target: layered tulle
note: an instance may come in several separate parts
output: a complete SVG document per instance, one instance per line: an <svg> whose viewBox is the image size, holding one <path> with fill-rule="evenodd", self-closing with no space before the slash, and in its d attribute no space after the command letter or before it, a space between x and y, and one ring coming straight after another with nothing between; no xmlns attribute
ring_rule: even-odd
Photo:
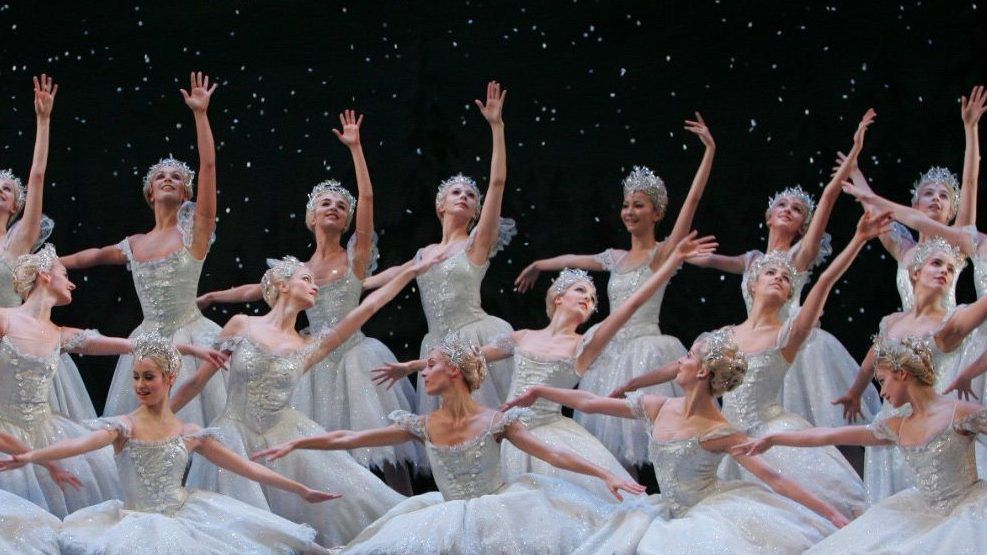
<svg viewBox="0 0 987 555"><path fill-rule="evenodd" d="M58 518L21 497L0 490L0 553L24 555L50 555L59 553L57 537L62 524Z"/></svg>

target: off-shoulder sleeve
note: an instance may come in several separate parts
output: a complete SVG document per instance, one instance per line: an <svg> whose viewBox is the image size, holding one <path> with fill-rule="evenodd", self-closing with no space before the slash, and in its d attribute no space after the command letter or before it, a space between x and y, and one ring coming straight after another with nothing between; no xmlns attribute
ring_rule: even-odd
<svg viewBox="0 0 987 555"><path fill-rule="evenodd" d="M748 271L755 260L764 254L762 251L756 250L752 250L747 252L743 255L744 265L744 269L745 273Z"/></svg>
<svg viewBox="0 0 987 555"><path fill-rule="evenodd" d="M601 264L606 272L613 272L616 266L616 257L613 249L607 249L604 251L595 255L594 256L594 260Z"/></svg>
<svg viewBox="0 0 987 555"><path fill-rule="evenodd" d="M244 339L240 336L233 336L231 337L217 337L213 343L213 348L219 351L226 352L235 352Z"/></svg>
<svg viewBox="0 0 987 555"><path fill-rule="evenodd" d="M365 278L371 276L376 270L379 257L378 242L378 236L376 232L372 232L370 253L367 261L367 265L364 269ZM348 262L351 267L355 258L357 238L357 234L355 231L350 237L347 243L347 252Z"/></svg>
<svg viewBox="0 0 987 555"><path fill-rule="evenodd" d="M515 422L523 422L523 419L530 418L533 414L531 410L527 408L517 407L513 407L504 412L498 414L503 416L495 417L491 425L490 430L492 434L502 434L506 428Z"/></svg>
<svg viewBox="0 0 987 555"><path fill-rule="evenodd" d="M129 439L132 434L132 427L129 418L125 416L115 416L113 417L104 417L92 420L85 421L84 424L87 428L94 430L103 430L117 432L124 438Z"/></svg>
<svg viewBox="0 0 987 555"><path fill-rule="evenodd" d="M891 223L889 235L890 239L897 247L899 251L903 253L916 244L914 238L909 230L899 222L896 221Z"/></svg>
<svg viewBox="0 0 987 555"><path fill-rule="evenodd" d="M492 243L488 254L488 258L492 258L499 252L509 245L512 240L517 234L517 229L515 219L500 217L498 224L498 235ZM477 228L474 228L471 232L465 246L466 251L470 250L475 240Z"/></svg>
<svg viewBox="0 0 987 555"><path fill-rule="evenodd" d="M46 215L42 214L39 224L39 233L38 237L34 243L30 248L30 252L35 253L41 248L52 234L54 226L54 221ZM9 228L1 244L4 251L7 251L13 238L17 236L17 231L22 224L23 220L18 220Z"/></svg>
<svg viewBox="0 0 987 555"><path fill-rule="evenodd" d="M889 426L889 418L875 419L867 428L875 438L896 443L898 442L898 434Z"/></svg>
<svg viewBox="0 0 987 555"><path fill-rule="evenodd" d="M793 306L788 317L779 330L776 348L781 349L787 346L791 338L792 329L797 318L801 310L801 307Z"/></svg>
<svg viewBox="0 0 987 555"><path fill-rule="evenodd" d="M388 419L404 430L414 435L422 441L426 440L425 421L425 416L414 414L404 410L395 410L388 415Z"/></svg>
<svg viewBox="0 0 987 555"><path fill-rule="evenodd" d="M127 261L126 266L129 271L131 269L131 265L133 261L133 254L130 245L129 241L129 237L125 237L125 238L115 245L117 249L121 251Z"/></svg>
<svg viewBox="0 0 987 555"><path fill-rule="evenodd" d="M638 391L626 393L625 402L636 418L644 422L650 426L653 422L648 414L644 404L644 392Z"/></svg>
<svg viewBox="0 0 987 555"><path fill-rule="evenodd" d="M954 430L975 434L987 434L987 407L971 414L959 421L954 423Z"/></svg>
<svg viewBox="0 0 987 555"><path fill-rule="evenodd" d="M82 330L68 338L62 338L61 350L64 352L71 352L80 348L87 344L91 340L96 337L101 335L97 329L87 329L86 330Z"/></svg>
<svg viewBox="0 0 987 555"><path fill-rule="evenodd" d="M224 436L221 427L208 427L187 434L183 434L183 438L188 439L214 439L222 443L224 440Z"/></svg>
<svg viewBox="0 0 987 555"><path fill-rule="evenodd" d="M491 345L493 348L507 355L513 355L516 344L514 338L513 332L508 332L497 335L494 339Z"/></svg>
<svg viewBox="0 0 987 555"><path fill-rule="evenodd" d="M182 236L183 246L190 247L194 239L194 227L195 221L196 203L192 201L185 201L180 208L178 214L178 228ZM215 232L210 237L208 244L211 246L215 240Z"/></svg>

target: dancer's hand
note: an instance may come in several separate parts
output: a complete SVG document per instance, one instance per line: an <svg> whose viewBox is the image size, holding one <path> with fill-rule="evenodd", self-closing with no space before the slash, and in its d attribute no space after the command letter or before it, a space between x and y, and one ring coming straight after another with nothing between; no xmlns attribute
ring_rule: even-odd
<svg viewBox="0 0 987 555"><path fill-rule="evenodd" d="M519 293L523 293L531 289L537 280L541 272L536 261L524 268L515 280L515 291Z"/></svg>
<svg viewBox="0 0 987 555"><path fill-rule="evenodd" d="M188 92L184 89L179 89L187 106L197 113L206 113L212 95L218 85L214 83L210 86L209 77L201 72L192 72L190 75L190 87Z"/></svg>
<svg viewBox="0 0 987 555"><path fill-rule="evenodd" d="M317 490L310 488L306 488L306 491L299 495L309 503L318 503L341 498L343 495L324 491Z"/></svg>
<svg viewBox="0 0 987 555"><path fill-rule="evenodd" d="M181 354L192 356L200 360L208 363L218 368L226 368L230 355L231 354L206 347L189 344L176 345Z"/></svg>
<svg viewBox="0 0 987 555"><path fill-rule="evenodd" d="M874 121L876 117L876 112L872 107L866 111L858 125L858 127L853 137L854 145L855 150L859 150L862 146L866 132L869 127Z"/></svg>
<svg viewBox="0 0 987 555"><path fill-rule="evenodd" d="M970 94L969 98L964 95L961 99L961 116L965 127L972 127L977 125L981 117L987 108L985 108L985 102L987 102L987 95L984 86L974 86Z"/></svg>
<svg viewBox="0 0 987 555"><path fill-rule="evenodd" d="M627 480L619 477L612 473L607 473L609 474L604 481L613 496L619 501L624 501L620 491L624 491L636 495L640 495L646 493L646 487L632 480Z"/></svg>
<svg viewBox="0 0 987 555"><path fill-rule="evenodd" d="M67 491L68 487L77 490L81 490L83 486L82 482L73 474L67 471L58 464L54 462L48 462L43 465L47 470L50 476L55 483L62 491Z"/></svg>
<svg viewBox="0 0 987 555"><path fill-rule="evenodd" d="M972 388L972 379L965 376L965 372L961 372L948 387L944 389L942 395L947 395L955 390L958 399L968 401L979 398Z"/></svg>
<svg viewBox="0 0 987 555"><path fill-rule="evenodd" d="M431 267L444 261L449 257L447 250L444 250L427 258L423 258L412 265L411 268L415 276L419 276L428 271Z"/></svg>
<svg viewBox="0 0 987 555"><path fill-rule="evenodd" d="M39 77L33 77L34 89L34 106L36 114L39 119L49 119L52 111L54 99L58 89L58 85L53 83L53 79L44 74Z"/></svg>
<svg viewBox="0 0 987 555"><path fill-rule="evenodd" d="M288 441L251 454L249 459L254 460L263 459L267 462L271 462L282 458L291 452L295 450L295 445L292 441Z"/></svg>
<svg viewBox="0 0 987 555"><path fill-rule="evenodd" d="M694 257L706 256L715 252L718 245L715 236L711 235L697 238L698 232L694 230L680 241L675 249L674 256L681 262Z"/></svg>
<svg viewBox="0 0 987 555"><path fill-rule="evenodd" d="M502 404L499 410L504 411L514 407L530 407L533 403L539 399L538 390L538 386L531 386L520 395Z"/></svg>
<svg viewBox="0 0 987 555"><path fill-rule="evenodd" d="M863 420L863 414L861 408L861 401L860 396L852 392L848 392L837 399L831 401L831 405L843 404L843 415L847 422L854 423L858 417Z"/></svg>
<svg viewBox="0 0 987 555"><path fill-rule="evenodd" d="M6 459L0 459L0 472L12 470L20 468L26 465L29 461L22 455L12 455Z"/></svg>
<svg viewBox="0 0 987 555"><path fill-rule="evenodd" d="M386 385L386 389L391 389L394 385L410 375L416 372L411 362L398 362L390 363L371 369L373 375L372 382L376 385Z"/></svg>
<svg viewBox="0 0 987 555"><path fill-rule="evenodd" d="M200 311L205 309L209 307L214 301L211 292L197 297L196 302L197 306Z"/></svg>
<svg viewBox="0 0 987 555"><path fill-rule="evenodd" d="M742 456L753 456L761 454L771 448L774 444L770 435L759 438L752 438L748 441L736 445L730 449L731 455Z"/></svg>
<svg viewBox="0 0 987 555"><path fill-rule="evenodd" d="M500 84L495 81L490 81L487 86L487 95L485 103L478 99L474 100L476 104L485 118L492 126L503 124L502 113L503 105L506 98L507 90L501 90Z"/></svg>
<svg viewBox="0 0 987 555"><path fill-rule="evenodd" d="M634 390L626 384L622 384L622 385L611 391L608 395L609 398L613 398L620 399L625 398L627 393Z"/></svg>
<svg viewBox="0 0 987 555"><path fill-rule="evenodd" d="M356 148L361 145L360 138L360 126L362 125L363 115L357 116L355 110L345 110L339 115L342 131L334 128L332 131L343 144L350 148Z"/></svg>
<svg viewBox="0 0 987 555"><path fill-rule="evenodd" d="M856 235L865 241L868 241L890 231L890 227L892 222L892 214L889 210L879 214L867 211L861 217L858 222L856 230Z"/></svg>
<svg viewBox="0 0 987 555"><path fill-rule="evenodd" d="M848 159L847 155L840 151L838 151L834 165L831 170L830 178L836 175L844 164L848 163ZM859 172L859 167L856 159L849 161L849 171L851 175L855 172Z"/></svg>
<svg viewBox="0 0 987 555"><path fill-rule="evenodd" d="M833 511L825 517L838 529L844 527L850 523L850 519L849 519L841 513L837 511Z"/></svg>
<svg viewBox="0 0 987 555"><path fill-rule="evenodd" d="M715 143L710 131L699 112L695 112L696 120L685 120L685 125L684 129L698 136L698 137L707 149L715 149Z"/></svg>

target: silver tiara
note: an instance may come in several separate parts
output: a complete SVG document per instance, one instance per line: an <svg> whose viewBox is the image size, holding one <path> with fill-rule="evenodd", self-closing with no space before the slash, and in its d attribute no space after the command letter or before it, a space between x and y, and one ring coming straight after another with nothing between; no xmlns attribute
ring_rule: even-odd
<svg viewBox="0 0 987 555"><path fill-rule="evenodd" d="M29 256L37 257L39 271L47 273L51 272L54 262L58 260L58 255L56 254L55 247L50 243L45 243L45 245L34 254Z"/></svg>
<svg viewBox="0 0 987 555"><path fill-rule="evenodd" d="M923 185L932 183L939 184L946 186L949 192L953 216L957 213L959 208L960 186L957 176L944 167L933 166L918 179L914 184L912 190L912 200L913 204L917 202L919 190Z"/></svg>
<svg viewBox="0 0 987 555"><path fill-rule="evenodd" d="M477 196L477 205L480 206L482 202L482 196L477 185L476 181L471 178L459 173L441 182L438 188L435 199L435 205L438 210L447 193L448 189L456 185L464 186L473 190Z"/></svg>
<svg viewBox="0 0 987 555"><path fill-rule="evenodd" d="M787 188L770 197L768 201L768 209L770 210L780 199L788 197L796 199L800 202L805 205L807 212L805 219L806 223L810 222L816 206L814 198L797 185L797 186Z"/></svg>
<svg viewBox="0 0 987 555"><path fill-rule="evenodd" d="M185 188L189 199L193 198L194 187L193 183L195 176L195 172L184 162L170 156L160 160L149 168L143 179L143 191L146 199L150 192L153 176L159 171L167 167L172 167L177 168L182 177Z"/></svg>
<svg viewBox="0 0 987 555"><path fill-rule="evenodd" d="M733 340L729 328L721 328L711 332L704 333L697 339L703 342L703 352L702 361L704 366L717 361L725 357L729 354L734 358L743 358L746 356L739 348Z"/></svg>
<svg viewBox="0 0 987 555"><path fill-rule="evenodd" d="M180 372L182 364L182 356L172 342L155 331L137 333L132 342L134 359L149 357L166 365L162 370L170 374L177 376Z"/></svg>
<svg viewBox="0 0 987 555"><path fill-rule="evenodd" d="M553 282L550 288L553 293L557 295L561 295L571 286L577 282L584 281L593 284L593 279L587 272L581 269L574 269L566 267L562 270L558 276Z"/></svg>
<svg viewBox="0 0 987 555"><path fill-rule="evenodd" d="M965 256L959 248L951 244L942 237L936 236L922 241L916 246L909 269L920 268L935 252L945 252L955 260L957 264L956 273L958 274L965 266Z"/></svg>
<svg viewBox="0 0 987 555"><path fill-rule="evenodd" d="M777 250L773 250L755 260L751 266L749 271L755 279L765 268L772 266L780 266L787 272L793 281L798 276L798 272L790 261L788 255L785 251Z"/></svg>
<svg viewBox="0 0 987 555"><path fill-rule="evenodd" d="M290 279L298 267L302 265L302 262L294 256L288 255L281 259L267 259L267 264L269 268L264 274L261 279L262 294L266 302L273 307L278 297L276 286L278 281Z"/></svg>
<svg viewBox="0 0 987 555"><path fill-rule="evenodd" d="M474 346L457 332L450 332L441 340L437 347L450 361L456 368L460 367L467 362L469 358L479 356Z"/></svg>
<svg viewBox="0 0 987 555"><path fill-rule="evenodd" d="M647 195L650 199L653 205L659 212L664 213L668 204L668 196L666 187L662 179L655 174L652 170L645 166L633 166L632 170L624 179L622 183L625 196L635 192L641 192Z"/></svg>
<svg viewBox="0 0 987 555"><path fill-rule="evenodd" d="M23 209L26 199L26 188L18 177L16 177L11 169L0 170L0 181L5 180L11 181L15 184L17 196L16 203L16 213L19 213Z"/></svg>
<svg viewBox="0 0 987 555"><path fill-rule="evenodd" d="M353 218L356 207L356 200L350 192L342 186L340 182L333 179L329 179L321 182L314 186L312 190L308 195L308 200L306 206L306 211L309 215L314 212L318 199L322 196L331 193L339 194L348 204L347 226Z"/></svg>

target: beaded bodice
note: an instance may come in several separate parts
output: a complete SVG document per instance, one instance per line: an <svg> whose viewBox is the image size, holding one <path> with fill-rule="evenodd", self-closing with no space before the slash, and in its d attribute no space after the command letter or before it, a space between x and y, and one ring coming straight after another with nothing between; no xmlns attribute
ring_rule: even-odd
<svg viewBox="0 0 987 555"><path fill-rule="evenodd" d="M779 396L787 372L792 364L782 356L780 347L777 346L748 355L748 368L741 384L731 391L723 395L723 403L722 410L725 417L741 429L748 431L766 421L773 419L784 412L779 402Z"/></svg>
<svg viewBox="0 0 987 555"><path fill-rule="evenodd" d="M13 345L8 337L4 336L0 340L0 381L3 385L0 389L0 418L20 422L30 422L46 418L51 414L49 399L51 383L59 364L60 349L56 348L52 353L46 356L34 356L20 351Z"/></svg>
<svg viewBox="0 0 987 555"><path fill-rule="evenodd" d="M622 305L654 273L650 265L657 251L657 245L643 264L631 269L621 270L619 266L628 253L611 249L599 254L595 257L604 267L610 273L607 286L607 291L611 312ZM645 335L657 335L661 333L658 325L663 299L667 284L662 286L632 315L628 321L617 333L615 337L616 341L628 340Z"/></svg>
<svg viewBox="0 0 987 555"><path fill-rule="evenodd" d="M987 260L978 253L972 257L973 274L976 293L978 299L987 294Z"/></svg>
<svg viewBox="0 0 987 555"><path fill-rule="evenodd" d="M444 334L487 316L482 308L480 291L483 278L489 266L489 261L479 266L472 264L465 249L434 265L416 278L428 326L429 333ZM421 256L420 251L416 258Z"/></svg>
<svg viewBox="0 0 987 555"><path fill-rule="evenodd" d="M305 311L312 330L324 329L333 326L340 320L359 305L363 285L361 280L357 278L348 264L344 276L319 286L319 292L314 306ZM347 351L350 345L360 340L363 336L360 332L356 332L342 345L333 351L329 358L340 357Z"/></svg>
<svg viewBox="0 0 987 555"><path fill-rule="evenodd" d="M728 425L717 426L697 436L678 440L655 440L652 434L653 421L649 418L643 404L643 394L639 392L628 393L627 403L637 418L645 422L649 440L649 457L655 469L657 481L661 490L661 498L670 504L674 516L680 516L690 508L716 491L720 482L717 477L717 470L725 454L708 451L701 446L703 442L736 434L737 430Z"/></svg>
<svg viewBox="0 0 987 555"><path fill-rule="evenodd" d="M415 415L405 411L394 411L388 417L397 424L414 435L424 443L437 487L446 500L461 500L474 498L493 493L504 486L500 463L501 449L497 436L509 425L527 413L526 409L513 408L504 413L493 413L488 427L481 433L468 441L452 446L435 445L430 440L427 429L428 416Z"/></svg>
<svg viewBox="0 0 987 555"><path fill-rule="evenodd" d="M263 433L281 420L285 410L289 408L294 389L305 370L305 359L309 352L311 344L286 354L274 353L259 345L247 336L238 336L222 341L217 348L232 353L229 363L230 373L228 385L228 398L224 413L226 417L242 422L258 433Z"/></svg>
<svg viewBox="0 0 987 555"><path fill-rule="evenodd" d="M511 389L508 398L514 398L520 395L533 385L542 385L565 389L570 389L576 386L580 378L574 368L574 358L563 358L541 357L532 353L528 353L516 348L513 356L514 366ZM530 413L524 416L523 420L528 427L537 427L562 417L561 405L552 401L540 398L530 408Z"/></svg>
<svg viewBox="0 0 987 555"><path fill-rule="evenodd" d="M947 513L963 498L972 484L978 480L974 446L975 434L987 432L987 408L958 421L954 420L941 431L922 445L909 446L899 445L900 451L914 475L916 488L936 510ZM900 428L896 431L890 427L887 419L881 419L869 426L876 437L898 443Z"/></svg>

